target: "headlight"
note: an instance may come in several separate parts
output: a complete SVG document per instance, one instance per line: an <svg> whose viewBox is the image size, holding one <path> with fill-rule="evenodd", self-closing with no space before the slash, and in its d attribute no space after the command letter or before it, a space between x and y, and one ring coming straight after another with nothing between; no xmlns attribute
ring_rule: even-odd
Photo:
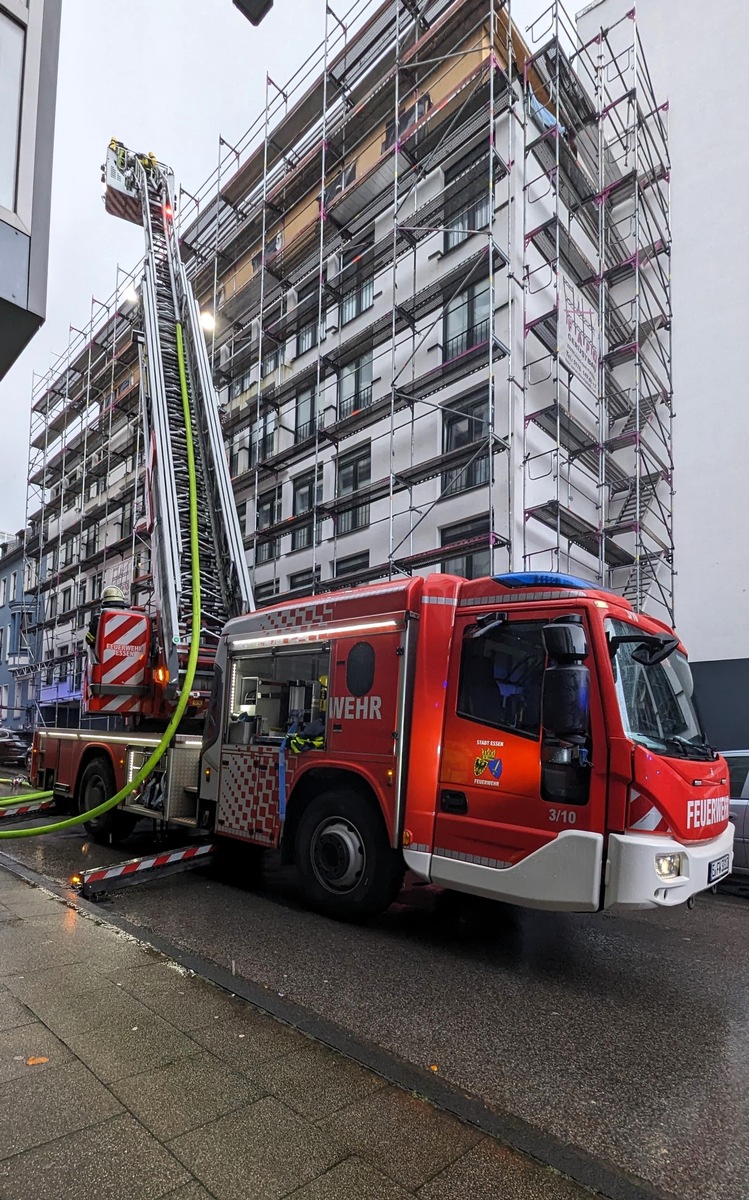
<svg viewBox="0 0 749 1200"><path fill-rule="evenodd" d="M672 854L663 854L655 856L655 864L658 875L663 879L673 879L679 877L681 873L682 858L680 853L674 853Z"/></svg>

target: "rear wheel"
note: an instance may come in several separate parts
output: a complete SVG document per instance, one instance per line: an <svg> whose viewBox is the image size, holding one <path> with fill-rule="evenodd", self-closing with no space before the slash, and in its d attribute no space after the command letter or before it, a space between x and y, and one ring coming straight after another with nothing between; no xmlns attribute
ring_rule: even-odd
<svg viewBox="0 0 749 1200"><path fill-rule="evenodd" d="M78 812L83 813L94 809L114 795L116 785L111 764L103 757L97 757L89 762L83 771L78 790ZM134 829L137 819L133 814L124 812L117 807L84 823L87 831L93 840L101 844L115 844L127 838Z"/></svg>
<svg viewBox="0 0 749 1200"><path fill-rule="evenodd" d="M404 866L401 854L390 847L382 815L364 795L341 789L323 793L310 802L300 820L296 840L296 862L305 895L311 906L331 916L347 920L361 920L384 911L396 897L402 885Z"/></svg>

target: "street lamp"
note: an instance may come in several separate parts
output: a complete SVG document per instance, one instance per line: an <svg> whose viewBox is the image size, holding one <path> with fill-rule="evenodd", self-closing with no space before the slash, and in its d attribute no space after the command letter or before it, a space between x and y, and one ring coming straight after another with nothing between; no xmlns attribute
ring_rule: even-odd
<svg viewBox="0 0 749 1200"><path fill-rule="evenodd" d="M273 0L233 0L234 4L240 11L254 26L258 26L273 6Z"/></svg>

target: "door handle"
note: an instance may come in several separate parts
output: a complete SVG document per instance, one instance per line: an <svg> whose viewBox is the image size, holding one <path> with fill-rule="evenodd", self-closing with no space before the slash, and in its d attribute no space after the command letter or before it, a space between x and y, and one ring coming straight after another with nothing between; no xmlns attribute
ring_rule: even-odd
<svg viewBox="0 0 749 1200"><path fill-rule="evenodd" d="M468 805L466 795L462 792L450 790L443 790L440 795L440 811L459 815L468 813Z"/></svg>

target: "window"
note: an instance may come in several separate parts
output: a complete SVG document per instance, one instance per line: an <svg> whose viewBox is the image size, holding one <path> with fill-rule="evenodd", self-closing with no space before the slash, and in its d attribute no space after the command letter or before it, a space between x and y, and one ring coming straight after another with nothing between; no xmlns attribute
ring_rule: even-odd
<svg viewBox="0 0 749 1200"><path fill-rule="evenodd" d="M91 596L94 601L101 597L103 582L103 576L101 572L92 577L92 583Z"/></svg>
<svg viewBox="0 0 749 1200"><path fill-rule="evenodd" d="M462 449L488 437L489 402L487 394L483 393L456 403L453 407L448 404L443 410L443 450L445 454ZM480 457L470 459L467 463L444 472L442 478L442 496L453 495L489 482L489 459L488 452Z"/></svg>
<svg viewBox="0 0 749 1200"><path fill-rule="evenodd" d="M282 512L280 490L275 490L259 497L257 509L257 530L261 531L270 527L280 521ZM255 544L255 563L258 564L276 559L280 552L280 539L262 540L258 538Z"/></svg>
<svg viewBox="0 0 749 1200"><path fill-rule="evenodd" d="M344 325L372 306L374 302L374 264L371 252L373 241L371 236L365 241L359 241L346 247L342 255L342 273L340 283L343 293L340 309L340 324Z"/></svg>
<svg viewBox="0 0 749 1200"><path fill-rule="evenodd" d="M306 589L312 589L316 583L320 582L321 572L319 564L314 570L309 569L289 575L289 590L294 591Z"/></svg>
<svg viewBox="0 0 749 1200"><path fill-rule="evenodd" d="M478 578L489 575L491 571L490 534L488 517L482 517L444 528L441 537L441 545L445 548L454 547L454 551L443 559L441 566L443 572L460 576L469 579Z"/></svg>
<svg viewBox="0 0 749 1200"><path fill-rule="evenodd" d="M249 467L250 430L246 428L233 434L230 442L229 457L230 474L233 478L243 474Z"/></svg>
<svg viewBox="0 0 749 1200"><path fill-rule="evenodd" d="M341 497L355 494L371 481L371 446L367 444L338 457L338 481L337 496ZM337 533L343 534L368 526L370 518L370 506L367 502L340 512L337 521Z"/></svg>
<svg viewBox="0 0 749 1200"><path fill-rule="evenodd" d="M13 603L17 598L18 575L17 571L13 571L10 576L10 585L8 599L8 603Z"/></svg>
<svg viewBox="0 0 749 1200"><path fill-rule="evenodd" d="M4 662L5 638L5 626L0 626L0 662Z"/></svg>
<svg viewBox="0 0 749 1200"><path fill-rule="evenodd" d="M73 564L75 560L75 545L76 539L72 538L64 543L63 548L63 568Z"/></svg>
<svg viewBox="0 0 749 1200"><path fill-rule="evenodd" d="M744 789L749 771L749 756L741 755L729 756L726 759L729 770L730 784L730 798L739 799L743 797Z"/></svg>
<svg viewBox="0 0 749 1200"><path fill-rule="evenodd" d="M7 577L3 577L0 581L0 607L6 606L7 601L8 585L8 581Z"/></svg>
<svg viewBox="0 0 749 1200"><path fill-rule="evenodd" d="M3 116L0 122L0 207L14 211L16 203L24 54L25 30L0 10L0 112Z"/></svg>
<svg viewBox="0 0 749 1200"><path fill-rule="evenodd" d="M47 619L55 619L57 616L58 598L56 593L50 593L48 601Z"/></svg>
<svg viewBox="0 0 749 1200"><path fill-rule="evenodd" d="M490 324L489 299L489 283L487 279L472 285L448 304L445 309L444 320L443 361L447 361L488 340Z"/></svg>
<svg viewBox="0 0 749 1200"><path fill-rule="evenodd" d="M346 687L351 696L360 697L366 695L371 691L374 682L375 668L375 652L371 643L363 641L355 644L350 651L347 657L346 668Z"/></svg>
<svg viewBox="0 0 749 1200"><path fill-rule="evenodd" d="M68 652L67 644L59 647L58 653L61 660L59 664L58 677L60 682L66 682L68 675L68 662L67 658Z"/></svg>
<svg viewBox="0 0 749 1200"><path fill-rule="evenodd" d="M370 555L368 550L363 552L347 556L336 560L334 573L336 578L350 576L354 579L358 578L369 569Z"/></svg>
<svg viewBox="0 0 749 1200"><path fill-rule="evenodd" d="M279 592L279 581L276 579L257 585L254 589L254 598L258 604L266 603L272 600Z"/></svg>
<svg viewBox="0 0 749 1200"><path fill-rule="evenodd" d="M133 514L133 503L130 499L122 506L119 523L120 529L120 536L123 538L132 535L134 521Z"/></svg>
<svg viewBox="0 0 749 1200"><path fill-rule="evenodd" d="M99 525L93 525L86 533L85 537L86 539L83 544L83 558L91 556L96 553L98 549L99 533Z"/></svg>
<svg viewBox="0 0 749 1200"><path fill-rule="evenodd" d="M369 406L372 402L372 351L370 350L356 359L342 367L339 379L339 411L338 415L340 419L350 416L356 411Z"/></svg>
<svg viewBox="0 0 749 1200"><path fill-rule="evenodd" d="M490 221L489 172L489 160L482 143L445 170L445 184L448 191L444 214L445 224L444 251L448 252L466 241L474 232L487 228ZM454 182L456 187L449 188Z"/></svg>
<svg viewBox="0 0 749 1200"><path fill-rule="evenodd" d="M246 532L247 502L244 501L237 504L236 509L238 522L240 530L241 536L244 537Z"/></svg>
<svg viewBox="0 0 749 1200"><path fill-rule="evenodd" d="M401 110L398 121L398 137L402 138L411 126L423 117L431 107L431 100L428 93ZM396 138L395 119L387 122L385 139L381 147L381 154L394 145Z"/></svg>
<svg viewBox="0 0 749 1200"><path fill-rule="evenodd" d="M61 598L62 600L62 605L61 607L62 613L67 613L71 611L72 603L72 587L67 587L63 589Z"/></svg>
<svg viewBox="0 0 749 1200"><path fill-rule="evenodd" d="M320 282L316 277L313 281L300 288L297 305L297 322L296 356L302 355L317 345L318 341L325 337L326 330L325 309L320 310L319 298L320 294Z"/></svg>
<svg viewBox="0 0 749 1200"><path fill-rule="evenodd" d="M311 387L304 389L297 394L295 412L295 441L300 442L312 436L320 422L316 412L316 398L315 389Z"/></svg>
<svg viewBox="0 0 749 1200"><path fill-rule="evenodd" d="M541 700L545 662L545 652L542 633L543 622L509 621L481 637L471 637L471 628L463 641L457 711L459 715L484 724L534 738L540 736Z"/></svg>
<svg viewBox="0 0 749 1200"><path fill-rule="evenodd" d="M311 514L315 503L320 503L322 499L322 480L318 481L315 489L314 473L312 472L298 478L293 485L293 515L297 516L307 512ZM312 519L292 532L292 552L312 545L314 521ZM318 522L317 531L317 542L321 541L321 530Z"/></svg>
<svg viewBox="0 0 749 1200"><path fill-rule="evenodd" d="M343 169L324 189L323 198L324 207L327 209L335 197L339 194L355 180L357 167L356 160Z"/></svg>
<svg viewBox="0 0 749 1200"><path fill-rule="evenodd" d="M254 422L250 430L250 459L249 464L251 468L271 457L275 450L275 439L277 419L275 412L270 411Z"/></svg>
<svg viewBox="0 0 749 1200"><path fill-rule="evenodd" d="M261 378L264 378L276 370L284 361L285 342L274 346L264 352L261 365Z"/></svg>

